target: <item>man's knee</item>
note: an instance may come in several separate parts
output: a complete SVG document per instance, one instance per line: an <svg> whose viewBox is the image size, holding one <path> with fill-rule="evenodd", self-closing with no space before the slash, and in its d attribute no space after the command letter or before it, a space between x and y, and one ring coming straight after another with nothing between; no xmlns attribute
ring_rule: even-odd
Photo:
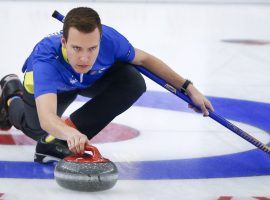
<svg viewBox="0 0 270 200"><path fill-rule="evenodd" d="M128 83L126 85L128 88L129 93L134 95L135 97L139 98L146 90L146 85L145 81L143 77L135 68L136 67L130 66L132 68L130 68L132 72L130 73L132 74L129 78Z"/></svg>
<svg viewBox="0 0 270 200"><path fill-rule="evenodd" d="M136 92L140 97L146 90L146 84L144 79L140 73L140 79L138 79L138 81L136 83Z"/></svg>

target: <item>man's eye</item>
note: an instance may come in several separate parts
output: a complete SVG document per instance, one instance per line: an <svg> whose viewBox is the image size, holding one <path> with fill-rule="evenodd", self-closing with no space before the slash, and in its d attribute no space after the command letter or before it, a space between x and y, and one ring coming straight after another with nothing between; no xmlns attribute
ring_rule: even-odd
<svg viewBox="0 0 270 200"><path fill-rule="evenodd" d="M91 46L90 51L94 51L97 47L92 47Z"/></svg>
<svg viewBox="0 0 270 200"><path fill-rule="evenodd" d="M79 51L81 49L78 47L73 47L74 52L75 51Z"/></svg>

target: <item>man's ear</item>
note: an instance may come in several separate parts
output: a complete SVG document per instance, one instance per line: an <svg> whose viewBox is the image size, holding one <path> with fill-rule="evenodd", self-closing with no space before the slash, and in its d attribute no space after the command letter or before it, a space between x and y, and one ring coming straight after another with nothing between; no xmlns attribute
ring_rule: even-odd
<svg viewBox="0 0 270 200"><path fill-rule="evenodd" d="M61 39L61 43L64 48L66 48L66 40L62 35Z"/></svg>

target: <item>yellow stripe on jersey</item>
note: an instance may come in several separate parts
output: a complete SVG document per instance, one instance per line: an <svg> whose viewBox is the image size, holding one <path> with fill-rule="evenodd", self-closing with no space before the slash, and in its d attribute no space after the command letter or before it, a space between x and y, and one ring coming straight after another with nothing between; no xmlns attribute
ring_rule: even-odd
<svg viewBox="0 0 270 200"><path fill-rule="evenodd" d="M64 60L68 63L69 63L67 55L66 47L65 49L62 45L62 49L61 47L62 51L62 53Z"/></svg>
<svg viewBox="0 0 270 200"><path fill-rule="evenodd" d="M31 72L26 72L24 78L24 86L27 92L31 94L34 94L34 86L33 75L33 71L29 71Z"/></svg>

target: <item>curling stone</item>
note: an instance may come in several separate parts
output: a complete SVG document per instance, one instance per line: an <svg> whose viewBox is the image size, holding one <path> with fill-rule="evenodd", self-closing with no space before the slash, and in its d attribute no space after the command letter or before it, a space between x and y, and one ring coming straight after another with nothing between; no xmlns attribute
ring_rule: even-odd
<svg viewBox="0 0 270 200"><path fill-rule="evenodd" d="M116 165L108 159L102 157L100 153L96 147L88 145L86 145L85 150L90 151L92 155L89 154L68 156L58 162L55 168L54 173L55 179L58 184L63 187L68 189L80 191L90 191L90 192L106 190L112 188L116 183L118 179L118 171Z"/></svg>

